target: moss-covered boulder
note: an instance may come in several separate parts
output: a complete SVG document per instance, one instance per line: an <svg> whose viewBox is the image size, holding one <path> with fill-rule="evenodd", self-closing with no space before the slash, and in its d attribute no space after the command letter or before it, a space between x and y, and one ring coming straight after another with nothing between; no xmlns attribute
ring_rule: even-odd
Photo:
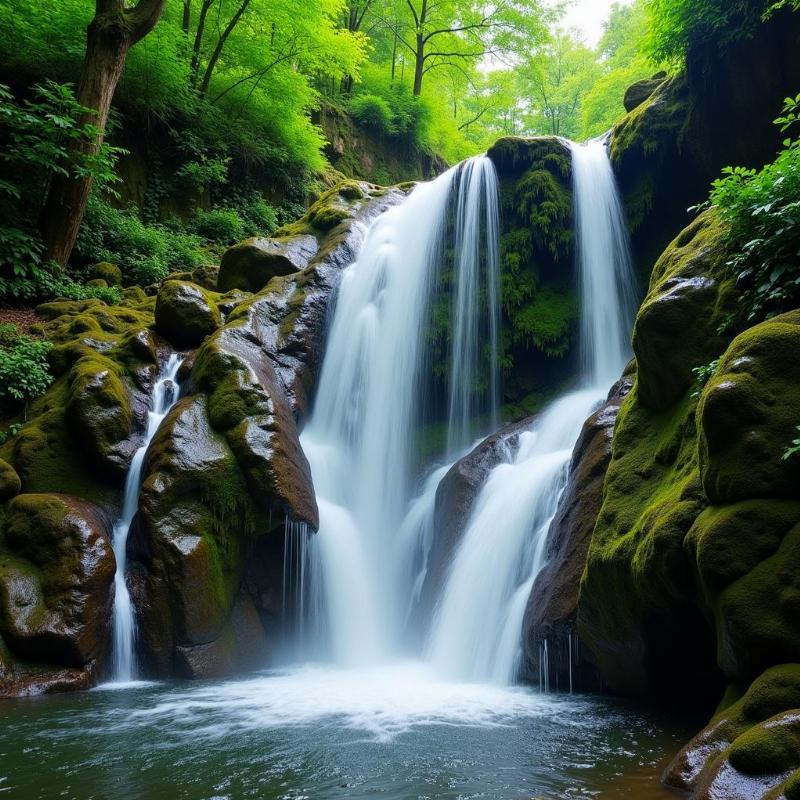
<svg viewBox="0 0 800 800"><path fill-rule="evenodd" d="M228 325L212 337L199 353L193 372L193 382L197 389L208 394L208 414L212 427L224 436L240 465L249 491L266 512L274 511L317 528L318 516L309 465L300 445L296 425L283 387L271 361L264 358L262 349L252 335L253 326L240 319Z"/></svg>
<svg viewBox="0 0 800 800"><path fill-rule="evenodd" d="M239 589L244 560L244 548L249 538L264 528L259 515L234 456L222 435L214 431L208 419L206 396L198 395L181 400L167 417L148 451L141 500L139 529L133 555L140 567L134 595L139 609L141 637L145 660L159 675L169 675L178 650L209 644L221 637Z"/></svg>
<svg viewBox="0 0 800 800"><path fill-rule="evenodd" d="M69 399L67 409L67 417L86 457L95 462L100 469L110 468L123 473L127 470L131 456L130 439L133 432L134 415L131 406L131 399L120 375L122 371L114 360L98 355L88 355L79 359L74 365L69 375Z"/></svg>
<svg viewBox="0 0 800 800"><path fill-rule="evenodd" d="M15 469L7 462L0 459L0 502L5 502L16 496L21 491L21 480Z"/></svg>
<svg viewBox="0 0 800 800"><path fill-rule="evenodd" d="M690 225L666 250L654 267L649 292L639 311L634 332L633 343L638 365L637 387L639 400L643 405L654 410L664 410L674 405L695 381L694 369L708 364L725 346L728 340L719 330L735 309L734 278L725 264L729 258L725 244L725 228L713 212L707 212Z"/></svg>
<svg viewBox="0 0 800 800"><path fill-rule="evenodd" d="M800 459L786 460L782 458L789 442L793 439L800 416L800 311L794 311L747 330L735 339L724 355L703 393L699 414L701 424L700 463L704 489L712 503L728 503L756 497L775 497L796 498L800 497Z"/></svg>
<svg viewBox="0 0 800 800"><path fill-rule="evenodd" d="M236 289L252 292L257 292L264 288L273 277L288 275L306 268L311 260L316 255L319 246L315 236L308 233L282 239L256 238L248 239L228 249L223 256L219 273L217 287L221 293Z"/></svg>
<svg viewBox="0 0 800 800"><path fill-rule="evenodd" d="M40 495L20 494L10 502L4 515L0 545L0 634L13 656L27 662L41 662L68 667L93 667L104 654L108 640L112 583L115 570L115 561L109 540L110 520L99 508L77 498L61 495Z"/></svg>
<svg viewBox="0 0 800 800"><path fill-rule="evenodd" d="M160 334L179 347L195 347L218 328L221 322L220 313L214 301L206 290L196 284L183 281L167 280L158 291L155 308L155 325Z"/></svg>
<svg viewBox="0 0 800 800"><path fill-rule="evenodd" d="M766 671L743 692L734 685L729 690L719 710L705 729L687 744L669 766L665 774L665 783L672 788L687 792L699 800L710 800L717 797L734 798L789 798L794 795L781 791L798 784L792 774L800 768L798 725L800 718L800 665L792 663L775 666Z"/></svg>
<svg viewBox="0 0 800 800"><path fill-rule="evenodd" d="M90 278L98 280L103 280L107 286L122 286L122 273L119 267L108 262L100 262L92 267L90 274Z"/></svg>
<svg viewBox="0 0 800 800"><path fill-rule="evenodd" d="M695 590L693 566L684 552L684 541L696 518L708 503L701 483L696 418L698 398L692 369L711 361L727 343L717 331L729 305L730 283L725 274L724 231L708 214L684 231L656 264L649 293L637 319L634 334L637 368L635 385L619 411L602 503L582 580L578 611L578 630L606 682L615 690L631 694L671 696L689 702L705 692L713 694L720 680L711 625L703 602ZM682 657L689 641L694 651L691 661ZM701 287L699 296L693 296L691 286Z"/></svg>
<svg viewBox="0 0 800 800"><path fill-rule="evenodd" d="M220 266L212 264L207 264L199 267L194 270L192 274L192 281L198 285L210 291L217 291L218 285Z"/></svg>
<svg viewBox="0 0 800 800"><path fill-rule="evenodd" d="M627 112L631 112L646 102L663 83L668 77L667 72L660 72L651 78L638 81L632 85L626 90L623 101L624 108Z"/></svg>

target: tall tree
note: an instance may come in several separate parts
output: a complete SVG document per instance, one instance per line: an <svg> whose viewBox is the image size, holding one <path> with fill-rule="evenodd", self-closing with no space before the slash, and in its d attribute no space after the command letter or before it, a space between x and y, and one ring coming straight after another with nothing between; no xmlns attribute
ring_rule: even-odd
<svg viewBox="0 0 800 800"><path fill-rule="evenodd" d="M474 64L490 55L500 56L525 46L534 48L545 36L544 21L547 15L544 5L537 0L500 0L494 3L482 3L471 0L405 0L407 26L401 26L395 20L387 19L385 23L394 29L400 42L411 52L414 62L414 77L413 90L415 97L421 94L425 75L432 70L444 66L456 66L460 63Z"/></svg>
<svg viewBox="0 0 800 800"><path fill-rule="evenodd" d="M123 0L96 0L94 17L88 27L86 49L76 100L84 107L90 110L77 124L94 124L98 134L93 140L77 139L69 146L82 154L91 156L100 152L111 104L116 88L123 71L128 51L152 30L163 12L166 0L139 0L132 8ZM63 266L71 255L85 211L91 189L91 176L59 175L53 178L41 215L40 228L48 257Z"/></svg>

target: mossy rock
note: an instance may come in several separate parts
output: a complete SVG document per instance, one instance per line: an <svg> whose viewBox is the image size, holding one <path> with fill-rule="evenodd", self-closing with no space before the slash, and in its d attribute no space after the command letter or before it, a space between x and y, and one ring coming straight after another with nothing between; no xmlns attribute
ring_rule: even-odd
<svg viewBox="0 0 800 800"><path fill-rule="evenodd" d="M708 212L695 221L672 242L654 268L649 292L638 313L633 338L633 344L638 364L639 399L642 404L654 410L664 410L678 401L695 381L694 369L706 365L723 350L728 340L720 329L735 308L736 298L734 279L727 266L726 229L714 213Z"/></svg>
<svg viewBox="0 0 800 800"><path fill-rule="evenodd" d="M192 274L192 280L193 282L210 291L216 291L218 286L218 280L220 268L218 265L210 264L198 267Z"/></svg>
<svg viewBox="0 0 800 800"><path fill-rule="evenodd" d="M109 284L104 279L100 278L95 278L86 281L85 285L90 288L108 288Z"/></svg>
<svg viewBox="0 0 800 800"><path fill-rule="evenodd" d="M101 279L109 286L122 286L122 273L119 267L108 262L100 262L92 267L90 275L93 279Z"/></svg>
<svg viewBox="0 0 800 800"><path fill-rule="evenodd" d="M800 416L800 311L794 311L751 328L737 337L724 354L715 374L704 389L699 410L700 428L700 462L704 488L713 503L726 503L756 497L776 497L797 498L800 485L800 459L786 460L782 456L794 437Z"/></svg>
<svg viewBox="0 0 800 800"><path fill-rule="evenodd" d="M16 496L21 490L21 480L15 469L6 461L0 459L0 503L5 502Z"/></svg>
<svg viewBox="0 0 800 800"><path fill-rule="evenodd" d="M76 362L69 375L70 393L67 409L67 418L85 455L100 468L112 468L124 473L129 465L126 455L118 448L129 440L133 432L133 415L130 396L120 376L121 370L113 360L97 355L83 357Z"/></svg>
<svg viewBox="0 0 800 800"><path fill-rule="evenodd" d="M795 577L797 567L795 553L800 541L800 501L755 499L729 505L709 508L699 516L686 540L687 555L696 562L698 575L706 600L713 612L717 631L717 660L729 680L745 683L774 663L800 660L800 617L798 611L800 600L800 582Z"/></svg>
<svg viewBox="0 0 800 800"><path fill-rule="evenodd" d="M673 788L692 793L693 797L706 797L708 792L725 773L735 742L738 753L735 758L743 771L752 774L765 766L771 750L768 733L770 720L778 719L790 710L800 708L800 664L782 664L770 668L757 678L744 692L734 685L728 693L739 697L727 705L714 716L704 730L691 740L675 758L665 772L665 783ZM781 748L785 730L778 734L777 750ZM785 773L789 767L785 766L776 772Z"/></svg>
<svg viewBox="0 0 800 800"><path fill-rule="evenodd" d="M0 549L0 632L14 655L25 660L79 667L99 658L105 651L109 631L111 590L115 569L114 555L109 541L111 522L100 509L85 501L62 495L21 494L11 501L4 519L2 545Z"/></svg>
<svg viewBox="0 0 800 800"><path fill-rule="evenodd" d="M218 328L221 323L220 313L214 301L206 290L195 284L181 281L171 280L165 282L158 291L155 309L155 318L156 330L178 347L195 347Z"/></svg>
<svg viewBox="0 0 800 800"><path fill-rule="evenodd" d="M626 111L630 113L647 101L664 82L668 77L666 72L661 72L651 78L638 81L630 86L626 91L624 96L623 103Z"/></svg>
<svg viewBox="0 0 800 800"><path fill-rule="evenodd" d="M223 256L218 277L218 288L220 292L227 292L236 289L252 292L257 292L264 288L273 277L288 275L306 268L319 249L317 239L311 235L300 235L281 239L251 238L228 249Z"/></svg>

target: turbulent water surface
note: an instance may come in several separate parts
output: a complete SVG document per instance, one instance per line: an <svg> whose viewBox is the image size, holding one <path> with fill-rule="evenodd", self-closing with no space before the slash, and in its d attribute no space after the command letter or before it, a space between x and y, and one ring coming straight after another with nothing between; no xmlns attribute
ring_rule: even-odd
<svg viewBox="0 0 800 800"><path fill-rule="evenodd" d="M443 682L430 675L427 666L412 662L371 670L342 670L312 666L228 683L151 685L123 691L101 690L75 695L6 702L0 705L0 796L27 798L150 800L157 797L190 800L373 798L412 800L419 798L505 798L626 797L644 800L663 796L657 784L657 768L677 747L681 731L666 732L663 721L597 699L539 694L526 689Z"/></svg>

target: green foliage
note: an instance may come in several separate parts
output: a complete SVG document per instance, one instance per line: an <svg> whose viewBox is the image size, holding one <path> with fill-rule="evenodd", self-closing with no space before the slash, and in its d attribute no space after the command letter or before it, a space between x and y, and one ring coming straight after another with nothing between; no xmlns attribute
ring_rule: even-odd
<svg viewBox="0 0 800 800"><path fill-rule="evenodd" d="M361 125L374 130L381 134L388 135L394 131L394 116L388 103L381 97L370 94L359 94L350 101L350 115Z"/></svg>
<svg viewBox="0 0 800 800"><path fill-rule="evenodd" d="M245 227L244 222L240 216L235 210L228 208L218 208L206 211L199 208L195 213L192 225L194 232L205 240L225 245L230 245L245 238Z"/></svg>
<svg viewBox="0 0 800 800"><path fill-rule="evenodd" d="M800 435L798 438L794 439L783 455L783 460L788 460L797 456L800 456ZM800 434L800 426L798 426L797 430Z"/></svg>
<svg viewBox="0 0 800 800"><path fill-rule="evenodd" d="M711 44L722 50L734 41L752 36L765 15L774 4L773 0L647 0L650 28L645 44L646 50L653 62L681 66L690 47Z"/></svg>
<svg viewBox="0 0 800 800"><path fill-rule="evenodd" d="M709 204L717 209L730 228L729 246L735 254L729 263L730 268L736 271L748 322L760 321L797 306L800 296L800 267L797 262L800 251L800 139L784 140L784 148L775 160L759 171L738 167L729 167L723 170L723 177L714 182ZM800 95L785 100L784 114L775 121L785 131L797 122L800 109Z"/></svg>
<svg viewBox="0 0 800 800"><path fill-rule="evenodd" d="M700 366L692 369L696 379L697 389L692 395L692 397L699 397L702 389L715 374L720 364L720 359L718 358L705 365Z"/></svg>
<svg viewBox="0 0 800 800"><path fill-rule="evenodd" d="M136 284L145 285L164 279L172 271L193 269L205 260L201 245L201 239L178 228L174 230L164 225L149 225L144 223L134 211L115 208L94 196L90 201L75 249L75 257L86 265L108 260L122 269L124 285Z"/></svg>
<svg viewBox="0 0 800 800"><path fill-rule="evenodd" d="M23 427L21 423L12 423L4 430L0 432L0 447L18 434Z"/></svg>
<svg viewBox="0 0 800 800"><path fill-rule="evenodd" d="M33 339L21 333L8 344L0 346L0 404L7 408L19 403L26 403L43 393L52 381L47 360L47 354L51 346L49 342Z"/></svg>
<svg viewBox="0 0 800 800"><path fill-rule="evenodd" d="M43 244L34 227L49 183L56 174L91 178L96 187L113 193L113 185L120 180L114 173L114 163L121 150L104 145L96 155L68 149L76 143L94 142L100 132L96 125L80 121L89 111L76 101L70 86L48 81L34 87L32 98L18 102L6 86L0 84L0 212L4 223L0 228L0 297L20 299L49 299L54 293L77 292L76 284L66 275L58 275L51 266L43 262Z"/></svg>

